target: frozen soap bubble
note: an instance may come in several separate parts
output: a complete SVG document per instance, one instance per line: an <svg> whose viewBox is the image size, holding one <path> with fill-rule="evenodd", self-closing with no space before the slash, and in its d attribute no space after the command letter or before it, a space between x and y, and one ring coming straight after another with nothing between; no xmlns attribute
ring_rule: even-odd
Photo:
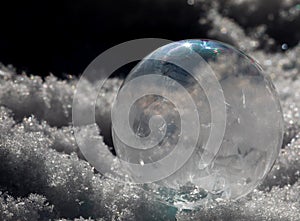
<svg viewBox="0 0 300 221"><path fill-rule="evenodd" d="M271 81L263 72L259 65L251 58L229 45L209 40L186 40L168 44L156 50L141 61L131 72L126 79L117 96L112 111L113 135L114 147L123 167L127 172L128 179L136 183L143 184L143 188L159 197L162 201L180 208L193 209L209 198L237 199L247 194L257 186L269 171L278 155L282 143L283 133L283 119L278 97Z"/></svg>

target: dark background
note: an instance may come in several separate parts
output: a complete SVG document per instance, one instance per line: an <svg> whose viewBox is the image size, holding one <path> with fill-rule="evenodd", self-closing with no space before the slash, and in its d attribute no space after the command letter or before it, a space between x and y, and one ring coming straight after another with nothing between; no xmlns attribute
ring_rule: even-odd
<svg viewBox="0 0 300 221"><path fill-rule="evenodd" d="M0 61L5 65L11 64L16 68L18 73L24 71L30 74L45 76L51 72L58 77L67 74L80 74L93 59L106 49L128 40L146 37L156 37L177 40L191 38L201 38L206 37L206 26L200 27L198 21L201 10L190 5L184 0L126 0L121 1L109 0L85 0L39 1L35 0L19 1L10 0L1 6L0 19L1 23L0 46Z"/></svg>
<svg viewBox="0 0 300 221"><path fill-rule="evenodd" d="M283 0L263 0L258 2L253 10L251 1L240 4L234 4L229 0L195 0L196 4L190 6L186 0L52 0L39 0L10 0L1 2L0 19L0 62L5 65L12 64L20 74L23 70L28 74L47 76L50 72L57 76L63 77L67 74L77 75L81 74L89 63L103 51L119 43L129 40L152 37L179 40L193 38L208 38L207 33L211 27L209 22L204 25L199 25L199 19L207 17L207 12L217 1L220 6L218 12L232 19L245 30L247 35L257 35L256 28L263 24L266 28L266 34L276 41L272 51L280 51L282 44L287 44L290 49L300 41L300 15L291 20L282 18L281 12L287 13L295 6L282 6ZM298 6L300 11L300 0Z"/></svg>

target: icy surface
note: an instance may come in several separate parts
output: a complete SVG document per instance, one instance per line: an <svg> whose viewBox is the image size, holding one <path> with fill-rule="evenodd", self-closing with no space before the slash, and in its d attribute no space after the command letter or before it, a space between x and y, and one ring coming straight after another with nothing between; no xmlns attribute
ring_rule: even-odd
<svg viewBox="0 0 300 221"><path fill-rule="evenodd" d="M104 179L82 157L76 145L70 124L72 96L77 79L73 78L63 81L51 76L43 80L37 76L15 75L13 68L1 67L0 72L0 202L0 220L84 220L176 220L200 220L300 220L300 123L299 119L300 91L299 73L300 69L300 44L288 45L288 50L276 37L275 28L282 30L292 29L288 37L299 40L299 0L267 1L253 0L201 1L195 1L195 7L207 8L199 21L199 25L210 24L209 36L228 42L246 51L258 61L273 80L279 94L284 116L285 129L284 142L281 152L272 170L260 186L246 197L234 202L220 200L208 202L196 211L178 211L154 200L144 192L132 186L126 186ZM107 96L99 98L97 122L101 125L109 125L108 113L112 99L121 82L117 78L108 81ZM244 24L251 24L251 29L243 29ZM108 147L103 143L103 150L109 153ZM275 52L269 49L280 48ZM105 134L104 126L100 132ZM86 135L90 134L87 129Z"/></svg>

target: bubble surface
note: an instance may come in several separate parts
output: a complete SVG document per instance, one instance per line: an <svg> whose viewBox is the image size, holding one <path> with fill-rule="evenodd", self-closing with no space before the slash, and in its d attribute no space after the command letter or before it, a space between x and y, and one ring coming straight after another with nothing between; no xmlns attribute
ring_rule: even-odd
<svg viewBox="0 0 300 221"><path fill-rule="evenodd" d="M127 77L116 98L114 106L119 112L112 112L114 146L117 154L128 173L128 177L134 182L145 183L142 188L154 194L162 201L180 208L192 209L203 203L207 199L215 198L232 199L238 199L253 190L268 173L278 155L282 143L283 131L282 113L277 94L271 81L256 62L250 57L229 45L220 42L208 40L186 40L168 44L156 50L141 61Z"/></svg>

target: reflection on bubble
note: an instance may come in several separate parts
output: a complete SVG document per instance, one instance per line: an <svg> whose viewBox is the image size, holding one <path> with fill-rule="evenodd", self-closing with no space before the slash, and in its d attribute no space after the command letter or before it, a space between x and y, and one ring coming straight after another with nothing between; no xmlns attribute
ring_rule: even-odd
<svg viewBox="0 0 300 221"><path fill-rule="evenodd" d="M117 97L114 105L118 105L119 113L123 108L129 111L127 116L116 116L112 115L112 119L122 123L113 124L113 138L117 156L125 163L124 167L129 171L135 171L136 165L147 169L132 179L160 173L155 182L142 185L146 190L156 195L164 202L183 208L194 208L208 198L229 198L236 199L252 191L269 171L279 153L282 142L283 130L282 113L276 92L270 80L255 61L248 56L228 45L219 42L207 40L187 40L169 44L156 50L139 63L126 79ZM126 133L132 133L136 136L126 140ZM215 137L221 137L221 143L213 142ZM187 160L184 156L193 148ZM196 53L200 59L194 59ZM168 162L163 160L169 157ZM216 83L221 87L215 87Z"/></svg>

